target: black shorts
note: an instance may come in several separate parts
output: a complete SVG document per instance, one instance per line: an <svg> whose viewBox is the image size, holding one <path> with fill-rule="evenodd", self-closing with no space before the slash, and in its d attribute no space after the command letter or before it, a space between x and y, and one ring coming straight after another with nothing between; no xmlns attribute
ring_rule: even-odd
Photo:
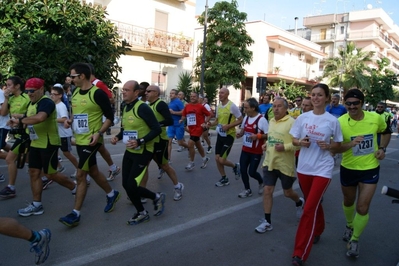
<svg viewBox="0 0 399 266"><path fill-rule="evenodd" d="M57 172L58 158L58 152L59 146L48 145L48 147L46 148L41 148L31 147L29 153L29 168L42 169L45 174L54 174Z"/></svg>
<svg viewBox="0 0 399 266"><path fill-rule="evenodd" d="M198 142L200 139L200 137L196 136L191 136L190 134L190 140L195 141L193 142Z"/></svg>
<svg viewBox="0 0 399 266"><path fill-rule="evenodd" d="M275 169L271 171L269 171L267 166L263 168L263 184L266 186L275 186L277 182L277 179L280 178L282 187L285 190L292 188L294 181L295 183L296 178L288 176L280 172L279 170Z"/></svg>
<svg viewBox="0 0 399 266"><path fill-rule="evenodd" d="M97 164L96 159L96 154L99 148L102 144L103 143L97 143L96 145L92 146L88 146L78 145L76 146L78 155L79 157L78 168L84 171L89 172L90 168L95 165Z"/></svg>
<svg viewBox="0 0 399 266"><path fill-rule="evenodd" d="M70 152L72 151L71 138L73 137L61 137L61 148L60 148L62 152Z"/></svg>
<svg viewBox="0 0 399 266"><path fill-rule="evenodd" d="M16 138L14 143L12 147L11 146L11 150L14 154L27 153L29 150L31 141L29 137L29 135L21 135L17 138Z"/></svg>
<svg viewBox="0 0 399 266"><path fill-rule="evenodd" d="M166 140L160 139L160 141L154 144L154 153L153 157L155 161L158 165L166 164L168 161L168 142L170 141Z"/></svg>
<svg viewBox="0 0 399 266"><path fill-rule="evenodd" d="M379 180L379 173L380 165L376 168L367 170L354 170L348 169L344 167L341 164L340 171L340 177L341 185L344 186L357 186L359 182L360 183L371 184L377 184Z"/></svg>
<svg viewBox="0 0 399 266"><path fill-rule="evenodd" d="M221 137L218 133L217 138L217 139L215 147L215 154L220 156L221 157L226 159L229 154L231 150L231 148L234 142L234 137L230 136L232 135L228 135L225 137Z"/></svg>

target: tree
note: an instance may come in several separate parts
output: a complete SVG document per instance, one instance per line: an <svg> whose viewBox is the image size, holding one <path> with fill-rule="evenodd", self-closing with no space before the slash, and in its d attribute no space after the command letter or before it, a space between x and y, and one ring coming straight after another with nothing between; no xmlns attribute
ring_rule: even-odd
<svg viewBox="0 0 399 266"><path fill-rule="evenodd" d="M297 96L305 97L307 96L307 92L304 86L298 85L294 82L288 85L285 80L280 79L280 81L279 82L272 85L268 84L269 91L273 91L271 92L276 96L284 97L285 98L290 101L293 101Z"/></svg>
<svg viewBox="0 0 399 266"><path fill-rule="evenodd" d="M63 82L69 71L69 66L76 62L89 62L93 64L96 70L96 75L111 87L118 82L117 76L121 69L117 62L118 58L127 51L126 41L121 41L113 24L106 19L106 11L100 6L92 7L91 4L82 3L78 0L44 0L40 1L32 0L0 0L0 58L3 65L1 72L4 76L18 75L24 78L28 78L33 76L43 78L48 86L58 82Z"/></svg>
<svg viewBox="0 0 399 266"><path fill-rule="evenodd" d="M386 67L390 64L390 60L387 58L383 58L377 61L378 69L372 69L371 73L370 82L370 90L365 93L365 101L369 103L375 107L380 101L384 101L388 99L392 99L395 97L393 89L393 85L398 85L397 75Z"/></svg>
<svg viewBox="0 0 399 266"><path fill-rule="evenodd" d="M343 87L344 93L351 88L356 87L365 91L370 91L369 78L371 73L371 69L367 65L368 62L372 61L373 52L363 52L361 48L356 48L354 42L349 42L346 47L339 50L339 56L326 59L323 77L328 79L328 85L332 87Z"/></svg>
<svg viewBox="0 0 399 266"><path fill-rule="evenodd" d="M224 1L216 2L213 8L209 9L207 18L208 28L206 36L206 53L204 79L205 84L217 84L221 87L224 85L234 85L235 88L240 88L240 83L246 79L244 66L252 61L252 52L247 49L254 41L248 34L244 23L247 17L247 14L238 10L238 4L236 0L232 0L231 3ZM202 43L197 47L201 54L196 58L196 62L194 67L194 71L196 78L200 77L201 73ZM204 13L198 18L198 22L203 26L205 22Z"/></svg>
<svg viewBox="0 0 399 266"><path fill-rule="evenodd" d="M186 71L179 74L179 80L178 84L176 88L178 91L182 91L185 95L185 100L188 102L190 102L190 94L193 88L192 83L193 78L191 73L187 71Z"/></svg>

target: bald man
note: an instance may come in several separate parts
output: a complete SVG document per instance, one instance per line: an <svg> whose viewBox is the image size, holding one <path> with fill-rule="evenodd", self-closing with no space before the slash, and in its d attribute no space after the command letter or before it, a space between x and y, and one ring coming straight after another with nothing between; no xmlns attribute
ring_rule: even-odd
<svg viewBox="0 0 399 266"><path fill-rule="evenodd" d="M173 119L167 104L159 98L160 94L160 88L154 85L150 85L146 90L145 94L150 107L154 113L157 120L161 127L162 132L157 138L154 145L154 154L153 159L161 170L162 171L166 172L172 181L174 186L174 200L177 201L182 198L182 192L184 188L183 184L178 182L177 176L175 170L169 165L168 150L168 144L169 140L166 131L166 126L173 126ZM148 179L148 170L141 183L141 186L145 187Z"/></svg>
<svg viewBox="0 0 399 266"><path fill-rule="evenodd" d="M208 123L209 126L217 126L216 129L218 134L216 143L215 148L215 158L218 170L221 175L221 179L215 184L217 187L221 187L229 185L229 180L226 175L224 167L226 166L232 168L237 180L241 177L239 163L234 163L226 159L230 152L235 139L236 131L235 127L242 123L243 118L241 113L238 107L234 103L229 100L229 90L226 88L221 88L219 91L219 97L220 103L217 108L216 118L213 123Z"/></svg>

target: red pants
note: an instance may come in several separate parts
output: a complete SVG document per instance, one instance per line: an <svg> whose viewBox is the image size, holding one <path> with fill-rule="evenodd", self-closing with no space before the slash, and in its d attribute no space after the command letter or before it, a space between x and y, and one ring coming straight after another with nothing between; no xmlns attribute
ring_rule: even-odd
<svg viewBox="0 0 399 266"><path fill-rule="evenodd" d="M332 179L323 177L307 175L297 173L299 183L305 199L305 203L303 213L297 229L294 252L293 257L298 255L304 262L308 257L313 244L314 236L319 236L323 233L325 225L324 214L322 206L320 202L323 195Z"/></svg>

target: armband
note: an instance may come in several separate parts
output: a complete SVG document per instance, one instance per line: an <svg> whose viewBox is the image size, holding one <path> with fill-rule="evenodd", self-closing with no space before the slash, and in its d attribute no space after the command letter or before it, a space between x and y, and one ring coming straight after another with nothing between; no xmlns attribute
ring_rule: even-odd
<svg viewBox="0 0 399 266"><path fill-rule="evenodd" d="M262 134L261 133L257 133L257 137L259 140L262 139Z"/></svg>

